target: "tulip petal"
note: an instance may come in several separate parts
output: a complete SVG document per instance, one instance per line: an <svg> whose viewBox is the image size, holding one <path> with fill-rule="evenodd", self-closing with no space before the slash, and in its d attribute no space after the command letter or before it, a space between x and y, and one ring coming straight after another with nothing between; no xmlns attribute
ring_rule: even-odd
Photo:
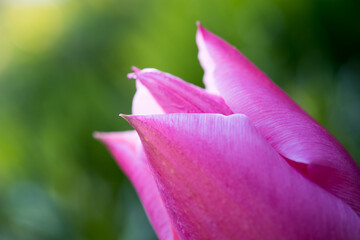
<svg viewBox="0 0 360 240"><path fill-rule="evenodd" d="M136 88L137 90L134 96L132 106L132 113L137 115L156 114L160 114L164 113L163 109L162 109L152 95L148 90L146 87L144 87L142 83L138 81L136 81ZM128 78L134 78L135 74L140 70L135 67L133 67L134 73L132 73L128 74Z"/></svg>
<svg viewBox="0 0 360 240"><path fill-rule="evenodd" d="M141 139L164 203L181 239L342 239L360 239L360 219L347 204L307 179L292 167L273 149L245 115L239 114L227 116L216 114L190 114L177 113L173 114L138 116L123 116L137 131Z"/></svg>
<svg viewBox="0 0 360 240"><path fill-rule="evenodd" d="M222 97L233 112L246 114L260 131L267 141L283 156L290 161L294 161L302 164L291 164L296 167L301 166L299 170L306 173L307 177L347 203L360 215L360 170L351 157L336 139L307 114L263 73L235 48L207 30L199 23L197 35L197 42L199 49L199 59L205 71L204 80L206 86L209 91L216 92Z"/></svg>
<svg viewBox="0 0 360 240"><path fill-rule="evenodd" d="M157 102L166 113L218 113L226 115L232 114L232 112L221 97L208 93L203 89L192 84L190 84L170 74L161 72L161 71L154 69L142 69L144 70L134 72L130 77L137 79L142 85L146 87Z"/></svg>
<svg viewBox="0 0 360 240"><path fill-rule="evenodd" d="M149 218L159 238L163 240L176 240L178 237L172 226L169 216L160 197L159 191L151 172L147 164L146 156L145 156L138 136L135 131L129 131L125 132L97 133L94 136L106 145L116 160L119 165L131 181L133 184L137 192Z"/></svg>

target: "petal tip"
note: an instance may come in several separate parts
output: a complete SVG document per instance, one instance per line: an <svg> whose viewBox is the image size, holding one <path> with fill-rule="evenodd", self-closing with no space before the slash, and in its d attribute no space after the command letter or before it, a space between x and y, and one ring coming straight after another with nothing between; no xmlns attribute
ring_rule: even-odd
<svg viewBox="0 0 360 240"><path fill-rule="evenodd" d="M206 36L208 32L208 30L202 25L200 21L197 21L196 24L198 29L197 30L197 35L198 39L200 37L204 39Z"/></svg>
<svg viewBox="0 0 360 240"><path fill-rule="evenodd" d="M130 79L137 79L137 77L136 73L129 73L128 75L127 73L127 78Z"/></svg>
<svg viewBox="0 0 360 240"><path fill-rule="evenodd" d="M128 121L128 119L129 115L123 114L119 114L119 116L127 121Z"/></svg>
<svg viewBox="0 0 360 240"><path fill-rule="evenodd" d="M113 139L110 137L114 135L110 132L94 132L93 134L93 138L107 145L108 143L109 145L109 140Z"/></svg>
<svg viewBox="0 0 360 240"><path fill-rule="evenodd" d="M109 139L111 139L114 135L115 132L97 132L97 131L93 133L93 138L95 138L95 139L100 141L104 143L107 143Z"/></svg>
<svg viewBox="0 0 360 240"><path fill-rule="evenodd" d="M138 75L139 74L141 70L138 68L134 66L131 67L133 68L131 68L133 72L134 73L131 73L127 74L127 78L130 79L137 79Z"/></svg>
<svg viewBox="0 0 360 240"><path fill-rule="evenodd" d="M141 71L140 69L135 66L134 67L133 65L131 69L135 72L133 73L137 73Z"/></svg>
<svg viewBox="0 0 360 240"><path fill-rule="evenodd" d="M119 114L119 116L126 120L129 124L133 126L133 121L137 119L137 116L133 115Z"/></svg>
<svg viewBox="0 0 360 240"><path fill-rule="evenodd" d="M103 136L102 132L93 132L92 136L94 136L92 137L98 140L102 140L102 136L103 138L102 134Z"/></svg>

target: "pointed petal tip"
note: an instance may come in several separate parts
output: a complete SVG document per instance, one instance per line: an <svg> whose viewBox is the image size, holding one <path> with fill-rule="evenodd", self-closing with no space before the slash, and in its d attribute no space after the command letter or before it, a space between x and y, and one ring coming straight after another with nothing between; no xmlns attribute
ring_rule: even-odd
<svg viewBox="0 0 360 240"><path fill-rule="evenodd" d="M197 31L198 35L199 33L203 34L204 29L205 29L201 23L202 22L198 21L196 23L197 27Z"/></svg>
<svg viewBox="0 0 360 240"><path fill-rule="evenodd" d="M130 79L137 79L137 77L136 73L129 73L128 75L127 73L127 78Z"/></svg>
<svg viewBox="0 0 360 240"><path fill-rule="evenodd" d="M133 120L139 119L137 118L140 116L136 115L137 116L133 115L119 114L119 116L126 120L129 124L133 126Z"/></svg>
<svg viewBox="0 0 360 240"><path fill-rule="evenodd" d="M197 21L196 24L198 28L197 32L197 36L200 37L205 38L207 34L209 31L202 25L200 21Z"/></svg>
<svg viewBox="0 0 360 240"><path fill-rule="evenodd" d="M101 141L101 142L105 143L110 139L111 139L119 133L117 132L97 132L97 131L93 133L93 137L97 140Z"/></svg>
<svg viewBox="0 0 360 240"><path fill-rule="evenodd" d="M137 79L138 75L139 74L141 70L138 68L134 66L131 67L133 68L131 68L133 72L128 74L127 73L127 78L130 79Z"/></svg>
<svg viewBox="0 0 360 240"><path fill-rule="evenodd" d="M123 114L119 114L119 116L127 121L128 121L128 119L129 115Z"/></svg>
<svg viewBox="0 0 360 240"><path fill-rule="evenodd" d="M93 138L101 142L106 145L110 144L115 141L114 140L118 138L119 134L119 132L94 132L93 134ZM121 132L125 135L126 132Z"/></svg>
<svg viewBox="0 0 360 240"><path fill-rule="evenodd" d="M140 69L135 66L134 67L133 65L131 69L135 72L133 73L137 73L141 71Z"/></svg>
<svg viewBox="0 0 360 240"><path fill-rule="evenodd" d="M92 137L98 140L102 140L102 137L103 133L101 132L96 132L98 131L94 132L93 132L92 136L94 136Z"/></svg>

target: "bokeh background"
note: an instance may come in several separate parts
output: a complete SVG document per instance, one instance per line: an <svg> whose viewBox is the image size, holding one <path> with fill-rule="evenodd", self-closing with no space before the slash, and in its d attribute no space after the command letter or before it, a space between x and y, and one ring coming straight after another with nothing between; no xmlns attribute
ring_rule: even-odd
<svg viewBox="0 0 360 240"><path fill-rule="evenodd" d="M307 0L295 1L275 0L271 1L263 0L222 1L206 0L0 0L0 240L68 239L156 239L133 189L103 145L92 138L93 131L116 131L131 129L126 122L118 117L118 113L130 113L132 97L135 91L134 81L126 78L131 66L144 67L154 67L174 74L200 86L203 72L197 60L197 50L195 42L196 20L200 20L209 29L227 40L238 48L266 73L294 99L343 143L356 160L360 161L360 14L360 0Z"/></svg>

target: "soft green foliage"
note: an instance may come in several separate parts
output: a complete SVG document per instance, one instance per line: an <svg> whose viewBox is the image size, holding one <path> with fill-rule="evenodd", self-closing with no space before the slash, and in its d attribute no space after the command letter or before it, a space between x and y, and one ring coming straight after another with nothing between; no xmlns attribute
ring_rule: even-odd
<svg viewBox="0 0 360 240"><path fill-rule="evenodd" d="M133 189L103 145L92 138L93 131L116 131L131 129L126 122L118 117L119 113L131 113L131 100L135 90L133 80L125 79L132 65L139 67L154 67L177 75L188 81L201 85L202 71L197 59L197 49L195 43L196 20L237 47L265 72L292 97L342 142L356 160L360 160L360 54L359 1L339 1L307 0L302 1L264 0L249 1L181 0L176 1L150 0L19 0L0 2L0 239L156 239Z"/></svg>

